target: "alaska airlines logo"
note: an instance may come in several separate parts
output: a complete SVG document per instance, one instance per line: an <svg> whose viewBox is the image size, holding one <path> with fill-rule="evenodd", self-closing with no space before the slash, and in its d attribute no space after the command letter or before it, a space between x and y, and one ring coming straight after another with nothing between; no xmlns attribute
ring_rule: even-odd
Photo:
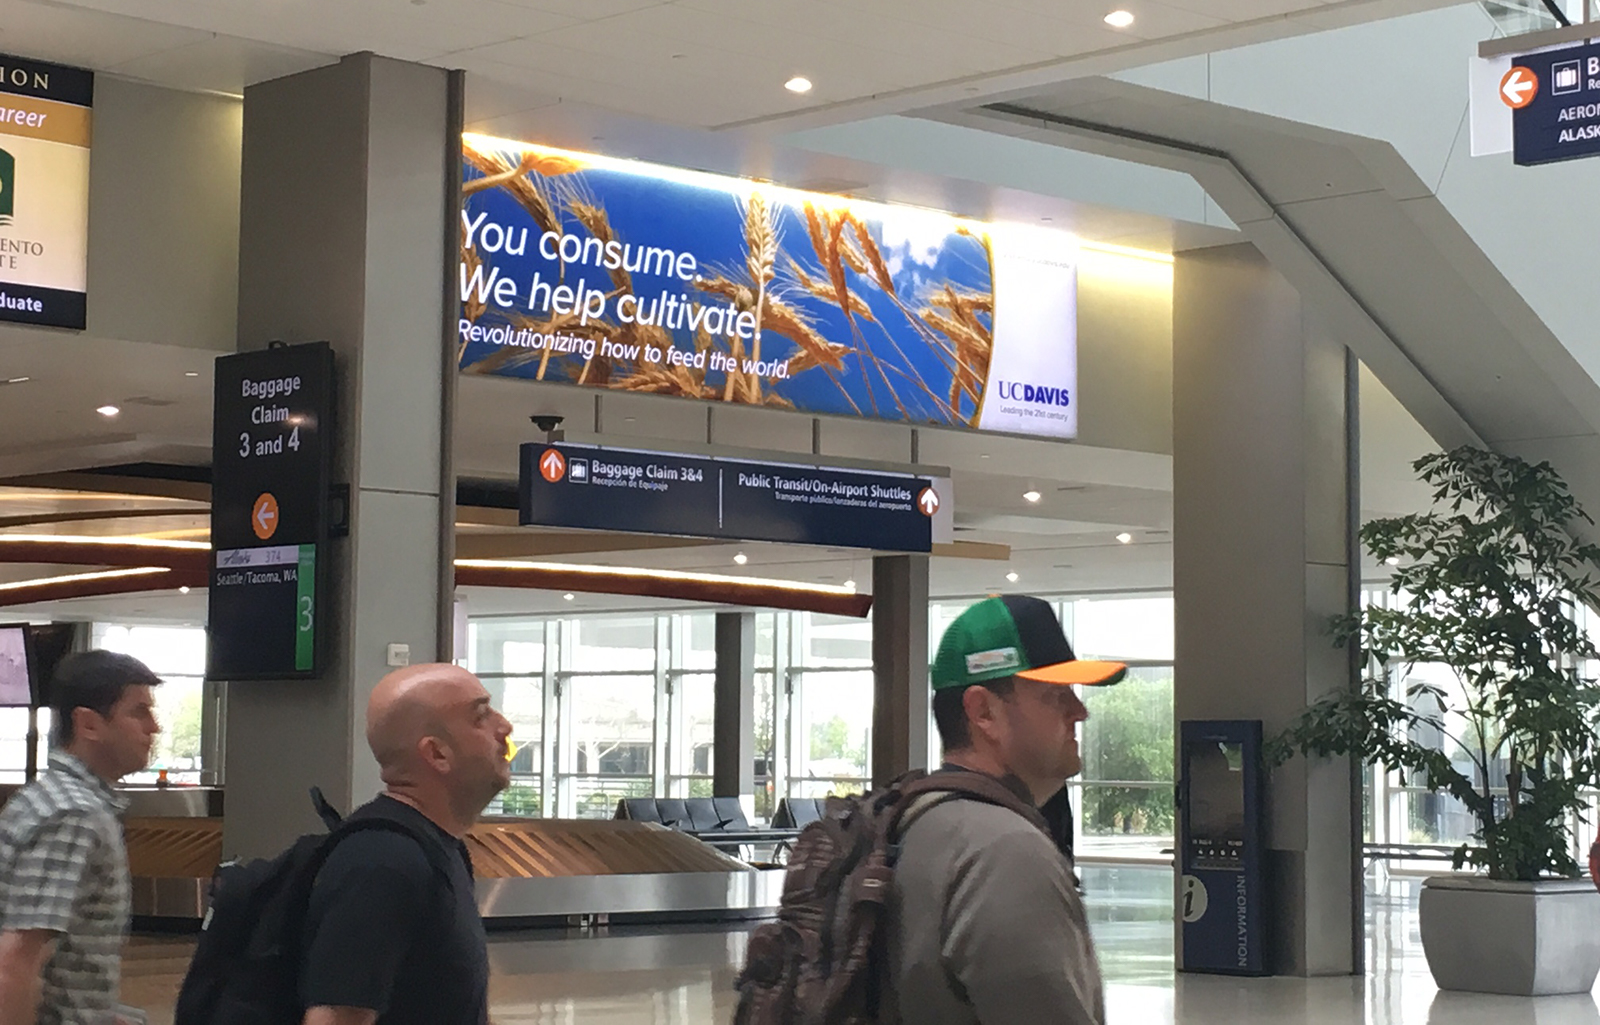
<svg viewBox="0 0 1600 1025"><path fill-rule="evenodd" d="M8 152L0 149L0 226L10 225L14 210L15 170L15 158Z"/></svg>
<svg viewBox="0 0 1600 1025"><path fill-rule="evenodd" d="M1002 380L998 382L998 394L1001 399L1065 407L1070 405L1070 394L1069 389L1057 387Z"/></svg>

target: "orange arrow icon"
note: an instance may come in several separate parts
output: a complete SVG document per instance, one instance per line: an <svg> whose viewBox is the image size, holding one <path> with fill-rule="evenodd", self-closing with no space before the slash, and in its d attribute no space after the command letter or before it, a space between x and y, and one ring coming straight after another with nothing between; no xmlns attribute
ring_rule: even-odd
<svg viewBox="0 0 1600 1025"><path fill-rule="evenodd" d="M540 458L539 466L541 475L548 483L556 483L564 478L566 471L566 460L560 452L554 449L547 449Z"/></svg>
<svg viewBox="0 0 1600 1025"><path fill-rule="evenodd" d="M941 501L936 491L931 486L923 489L918 498L918 507L922 513L930 518L936 514L941 505Z"/></svg>
<svg viewBox="0 0 1600 1025"><path fill-rule="evenodd" d="M1539 82L1536 73L1524 66L1515 66L1502 78L1499 91L1502 101L1509 107L1515 110L1528 106L1538 94Z"/></svg>
<svg viewBox="0 0 1600 1025"><path fill-rule="evenodd" d="M271 538L277 529L279 520L279 509L276 497L269 492L261 494L254 504L251 517L251 526L257 537L263 541Z"/></svg>

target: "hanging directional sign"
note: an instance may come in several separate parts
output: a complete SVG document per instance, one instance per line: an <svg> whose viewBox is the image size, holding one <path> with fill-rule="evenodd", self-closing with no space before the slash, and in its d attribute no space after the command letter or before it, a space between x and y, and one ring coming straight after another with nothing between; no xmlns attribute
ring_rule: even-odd
<svg viewBox="0 0 1600 1025"><path fill-rule="evenodd" d="M560 443L531 443L521 446L521 524L740 540L752 540L925 553L932 548L932 522L943 503L931 479L904 474Z"/></svg>
<svg viewBox="0 0 1600 1025"><path fill-rule="evenodd" d="M333 364L332 350L325 342L223 356L216 361L215 380L211 535L214 557L208 596L208 677L222 680L277 679L315 676L319 670L318 639L324 611L317 586L325 549Z"/></svg>
<svg viewBox="0 0 1600 1025"><path fill-rule="evenodd" d="M1529 54L1516 58L1501 82L1500 99L1513 110L1514 160L1519 165L1538 165L1600 154L1600 43Z"/></svg>

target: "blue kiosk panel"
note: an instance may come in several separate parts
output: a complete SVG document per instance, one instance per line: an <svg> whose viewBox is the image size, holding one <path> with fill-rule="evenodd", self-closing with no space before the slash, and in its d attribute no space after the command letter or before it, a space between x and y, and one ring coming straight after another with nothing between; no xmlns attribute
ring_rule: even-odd
<svg viewBox="0 0 1600 1025"><path fill-rule="evenodd" d="M1268 920L1265 907L1263 815L1262 723L1258 720L1184 721L1180 728L1179 847L1180 874L1176 912L1181 921L1182 971L1242 975L1270 975L1265 949Z"/></svg>

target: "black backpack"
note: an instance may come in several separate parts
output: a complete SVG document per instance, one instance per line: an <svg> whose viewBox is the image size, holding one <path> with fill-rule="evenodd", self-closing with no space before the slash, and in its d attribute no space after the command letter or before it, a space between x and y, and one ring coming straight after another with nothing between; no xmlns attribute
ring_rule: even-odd
<svg viewBox="0 0 1600 1025"><path fill-rule="evenodd" d="M449 868L441 862L436 843L402 821L374 816L343 820L314 787L311 799L330 832L302 836L276 858L223 863L214 875L194 958L183 981L174 1014L174 1025L300 1025L305 1013L297 990L305 919L313 885L322 866L338 844L356 833L376 830L398 833L415 839L437 871L449 880Z"/></svg>

